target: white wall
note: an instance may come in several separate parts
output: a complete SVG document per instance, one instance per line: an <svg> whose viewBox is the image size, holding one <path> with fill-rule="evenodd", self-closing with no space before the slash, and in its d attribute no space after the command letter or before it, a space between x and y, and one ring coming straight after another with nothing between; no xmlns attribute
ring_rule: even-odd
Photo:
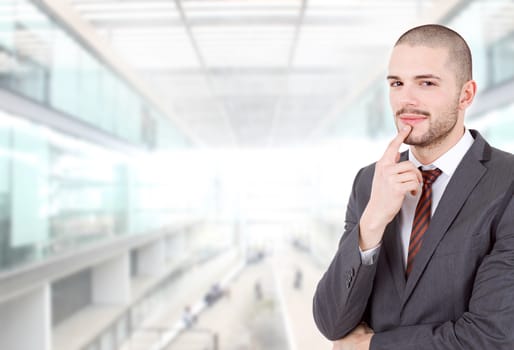
<svg viewBox="0 0 514 350"><path fill-rule="evenodd" d="M0 349L11 350L51 350L51 336L50 293L48 284L43 286L20 297L0 305Z"/></svg>

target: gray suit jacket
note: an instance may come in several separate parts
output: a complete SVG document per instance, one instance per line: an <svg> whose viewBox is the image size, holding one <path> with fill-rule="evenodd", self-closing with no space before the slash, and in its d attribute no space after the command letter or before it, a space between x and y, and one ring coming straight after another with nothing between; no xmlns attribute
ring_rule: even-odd
<svg viewBox="0 0 514 350"><path fill-rule="evenodd" d="M362 265L358 245L359 230L358 222L370 196L374 165L361 169L355 179L346 214L345 231L335 256L319 283L314 297L313 310L316 323L321 332L331 340L342 338L356 327L360 322L365 321L375 332L371 342L371 349L411 350L436 349L478 349L483 350L514 349L514 201L513 197L514 175L514 156L491 147L476 131L471 131L475 140L451 178L434 214L410 275L406 282L399 230L398 216L387 226L378 258L372 265Z"/></svg>

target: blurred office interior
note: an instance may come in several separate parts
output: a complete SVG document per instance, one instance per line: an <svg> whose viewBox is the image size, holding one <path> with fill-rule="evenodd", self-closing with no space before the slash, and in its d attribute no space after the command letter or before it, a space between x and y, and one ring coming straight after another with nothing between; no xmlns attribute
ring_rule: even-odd
<svg viewBox="0 0 514 350"><path fill-rule="evenodd" d="M514 152L514 1L502 0L103 0L0 0L0 348L8 350L131 350L156 349L193 350L297 350L330 349L330 344L317 332L310 313L314 287L334 253L343 230L345 207L356 170L376 160L395 131L389 106L385 71L391 46L400 34L416 24L444 23L465 36L472 50L479 93L467 116L467 127L478 129L493 146Z"/></svg>

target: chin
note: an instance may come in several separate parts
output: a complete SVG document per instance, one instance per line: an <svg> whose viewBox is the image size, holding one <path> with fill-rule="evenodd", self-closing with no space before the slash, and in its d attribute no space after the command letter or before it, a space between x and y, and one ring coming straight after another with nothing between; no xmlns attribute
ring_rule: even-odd
<svg viewBox="0 0 514 350"><path fill-rule="evenodd" d="M411 146L425 146L430 143L430 141L429 139L428 141L426 137L422 137L425 135L416 136L411 134L404 140L404 143Z"/></svg>
<svg viewBox="0 0 514 350"><path fill-rule="evenodd" d="M436 144L435 140L429 139L418 138L418 139L409 138L404 141L404 143L408 145L421 148L428 147Z"/></svg>

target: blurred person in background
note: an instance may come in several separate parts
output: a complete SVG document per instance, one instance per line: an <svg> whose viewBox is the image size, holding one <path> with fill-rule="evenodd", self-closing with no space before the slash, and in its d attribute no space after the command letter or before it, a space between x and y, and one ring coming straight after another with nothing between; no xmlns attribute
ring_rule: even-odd
<svg viewBox="0 0 514 350"><path fill-rule="evenodd" d="M514 349L514 201L513 196L514 156L490 146L477 131L467 129L464 124L465 111L472 103L476 93L476 84L472 77L472 63L470 50L464 39L451 29L438 25L425 25L408 30L396 42L390 58L387 78L390 88L390 101L398 133L377 162L360 170L355 179L346 212L345 230L334 258L318 284L313 303L314 318L319 330L333 342L333 350L356 349L426 350L439 349ZM399 154L402 142L410 146L408 150Z"/></svg>
<svg viewBox="0 0 514 350"><path fill-rule="evenodd" d="M190 328L195 324L197 319L195 314L193 314L193 313L190 306L188 305L186 305L183 311L182 318L185 328Z"/></svg>

